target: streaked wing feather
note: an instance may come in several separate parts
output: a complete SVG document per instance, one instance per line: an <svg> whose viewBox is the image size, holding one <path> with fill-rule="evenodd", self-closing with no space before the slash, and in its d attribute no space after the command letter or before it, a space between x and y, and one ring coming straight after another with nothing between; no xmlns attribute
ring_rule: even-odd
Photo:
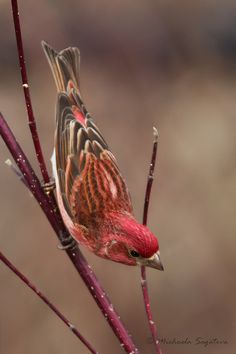
<svg viewBox="0 0 236 354"><path fill-rule="evenodd" d="M91 221L91 216L102 215L110 210L121 210L124 212L132 212L132 207L128 191L125 183L120 173L115 159L109 149L105 140L86 109L84 104L81 98L79 84L79 50L76 48L68 48L58 53L52 48L44 42L43 46L52 70L57 85L58 95L56 121L55 146L56 165L58 185L62 196L62 201L65 209L75 223L85 224Z"/></svg>
<svg viewBox="0 0 236 354"><path fill-rule="evenodd" d="M94 128L94 123L90 124L90 119L85 119L85 124L84 126L74 118L70 111L63 109L62 116L58 121L58 132L61 131L60 125L64 128L62 132L57 134L57 141L56 146L59 146L57 160L58 166L65 169L65 175L60 175L64 179L59 182L65 192L67 200L66 208L70 207L70 213L73 217L74 222L80 223L86 225L90 222L91 216L100 215L101 217L105 213L113 210L115 211L132 212L132 208L128 190L117 166L115 158L109 150L106 142L99 132L98 127Z"/></svg>
<svg viewBox="0 0 236 354"><path fill-rule="evenodd" d="M107 150L104 150L98 159L93 153L87 153L85 166L81 174L75 179L69 201L74 219L87 226L90 222L91 216L95 216L99 214L100 217L106 213L112 211L119 211L131 213L132 209L130 197L125 183L117 167L110 158Z"/></svg>

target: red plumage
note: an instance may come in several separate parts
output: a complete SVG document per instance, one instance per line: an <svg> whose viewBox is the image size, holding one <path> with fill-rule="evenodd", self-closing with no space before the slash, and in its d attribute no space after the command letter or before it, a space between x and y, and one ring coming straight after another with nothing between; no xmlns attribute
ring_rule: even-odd
<svg viewBox="0 0 236 354"><path fill-rule="evenodd" d="M64 222L72 236L79 243L84 245L97 255L104 258L129 265L142 264L163 270L159 255L159 247L157 239L146 226L139 224L135 219L132 213L132 206L130 196L125 182L121 175L115 159L103 137L85 107L81 97L79 83L79 48L68 48L58 53L43 41L43 47L52 70L58 91L56 119L55 146L53 157L53 171L55 178L58 203Z"/></svg>

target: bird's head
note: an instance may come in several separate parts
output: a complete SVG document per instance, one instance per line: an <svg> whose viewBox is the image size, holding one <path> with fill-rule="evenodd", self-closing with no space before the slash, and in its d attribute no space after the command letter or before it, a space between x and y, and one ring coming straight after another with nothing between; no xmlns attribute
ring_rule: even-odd
<svg viewBox="0 0 236 354"><path fill-rule="evenodd" d="M102 257L110 260L128 265L142 265L162 270L164 269L160 259L159 246L157 238L154 235L147 227L139 223L130 215L115 213L110 213L104 222L101 230L104 242L97 254Z"/></svg>

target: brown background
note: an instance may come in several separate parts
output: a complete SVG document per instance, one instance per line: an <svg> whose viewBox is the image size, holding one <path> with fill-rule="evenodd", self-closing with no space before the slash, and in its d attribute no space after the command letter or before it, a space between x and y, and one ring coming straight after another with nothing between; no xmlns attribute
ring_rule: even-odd
<svg viewBox="0 0 236 354"><path fill-rule="evenodd" d="M206 354L235 353L235 298L236 294L235 275L235 238L236 166L235 161L236 133L236 6L235 1L213 1L209 0L191 1L117 1L32 1L19 1L31 93L44 153L49 167L53 143L55 87L40 45L42 38L59 50L70 45L79 46L82 53L81 83L84 100L117 158L132 195L136 216L141 219L146 178L152 143L152 125L157 126L160 134L157 177L154 185L149 216L149 226L159 237L165 272L148 270L150 293L154 316L158 323L160 338L183 340L187 337L194 343L187 345L163 345L163 354ZM122 353L119 344L64 253L57 249L58 242L37 204L4 163L10 155L1 140L0 161L0 216L0 248L14 263L48 295L102 354ZM87 351L63 324L2 264L0 268L0 354L54 354L87 353ZM9 0L0 0L0 78L0 108L36 168L34 153L28 128L16 53L16 48ZM97 275L133 336L142 353L153 353L143 307L139 282L139 269L124 266L102 260L84 251ZM212 345L205 348L195 344L195 338L200 336L208 339L215 338L228 341L228 345Z"/></svg>

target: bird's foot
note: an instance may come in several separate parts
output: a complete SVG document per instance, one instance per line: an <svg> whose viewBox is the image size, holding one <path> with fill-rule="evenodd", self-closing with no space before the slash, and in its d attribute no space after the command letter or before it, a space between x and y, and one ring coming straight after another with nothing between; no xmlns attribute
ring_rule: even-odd
<svg viewBox="0 0 236 354"><path fill-rule="evenodd" d="M41 185L45 193L45 194L49 195L50 193L54 191L55 187L55 180L53 179L51 179L50 182L44 183L46 182L42 182Z"/></svg>
<svg viewBox="0 0 236 354"><path fill-rule="evenodd" d="M61 232L61 236L60 238L61 244L57 245L58 249L63 250L72 249L76 247L77 245L77 243L74 238L70 235L68 236L67 234L66 236L62 233Z"/></svg>

